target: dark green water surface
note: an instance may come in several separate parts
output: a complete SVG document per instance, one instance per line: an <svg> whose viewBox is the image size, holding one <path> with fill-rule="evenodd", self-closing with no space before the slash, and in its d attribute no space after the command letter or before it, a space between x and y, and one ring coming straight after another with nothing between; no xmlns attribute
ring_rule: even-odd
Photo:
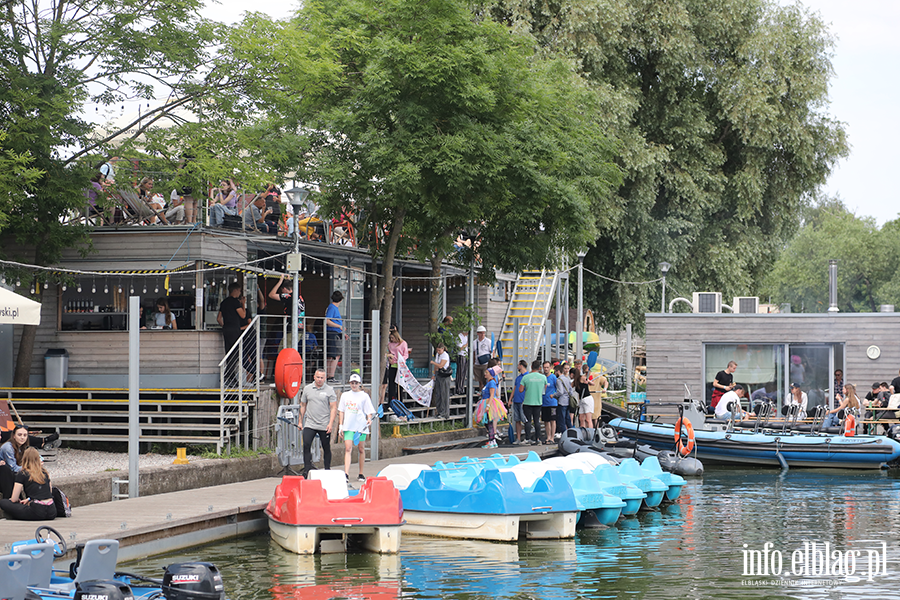
<svg viewBox="0 0 900 600"><path fill-rule="evenodd" d="M399 556L383 556L361 553L304 557L284 551L262 534L217 543L121 566L125 570L158 576L160 566L182 560L207 560L220 566L230 600L441 598L512 598L559 599L582 598L900 598L900 471L863 472L802 470L780 471L712 467L701 479L690 479L677 503L624 520L609 529L579 531L576 540L525 542L509 544L404 536ZM769 543L768 573L757 562L749 573L748 550L761 551ZM828 542L828 571L822 572L820 559ZM781 556L781 575L773 576L778 552Z"/></svg>

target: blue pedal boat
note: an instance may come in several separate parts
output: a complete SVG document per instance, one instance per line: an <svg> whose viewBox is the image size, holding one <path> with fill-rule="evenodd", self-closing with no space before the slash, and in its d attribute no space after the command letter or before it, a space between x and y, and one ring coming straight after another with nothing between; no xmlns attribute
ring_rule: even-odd
<svg viewBox="0 0 900 600"><path fill-rule="evenodd" d="M402 527L405 533L457 538L502 541L515 541L521 536L531 539L561 539L574 537L579 509L571 486L562 471L550 471L538 479L528 489L524 489L513 472L492 468L482 468L467 481L457 477L445 482L442 472L420 465L391 465L380 472L379 476L388 477L401 492L406 524Z"/></svg>

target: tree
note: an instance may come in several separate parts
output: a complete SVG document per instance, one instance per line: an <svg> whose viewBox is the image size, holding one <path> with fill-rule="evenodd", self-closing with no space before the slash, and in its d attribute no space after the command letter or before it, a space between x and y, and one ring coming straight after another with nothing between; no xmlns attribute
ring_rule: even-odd
<svg viewBox="0 0 900 600"><path fill-rule="evenodd" d="M873 219L856 217L838 201L827 201L806 213L806 220L796 237L789 243L776 261L764 283L763 289L775 303L790 303L793 312L825 312L829 308L828 287L828 265L831 258L838 261L838 308L844 312L876 312L880 304L900 304L900 238L897 234L900 223L892 221L879 230Z"/></svg>
<svg viewBox="0 0 900 600"><path fill-rule="evenodd" d="M396 253L416 250L439 266L461 227L472 227L481 264L510 269L549 266L597 236L599 216L608 213L608 191L618 183L618 171L610 162L613 147L599 125L597 100L567 61L536 58L531 38L512 34L502 25L475 16L460 0L360 0L352 2L328 0L302 8L290 29L265 24L254 16L248 26L278 35L269 54L247 34L238 34L235 54L255 53L254 103L282 116L294 115L309 138L309 157L299 172L320 183L322 204L330 213L349 212L365 220L374 263L381 259L383 268L372 306L382 307L382 346L386 345L394 288L393 265ZM314 58L332 57L337 69L314 69ZM282 68L295 75L291 82L277 76Z"/></svg>
<svg viewBox="0 0 900 600"><path fill-rule="evenodd" d="M625 178L615 197L623 211L601 232L585 263L588 268L619 281L657 280L659 261L673 264L666 283L682 295L701 290L721 291L726 296L752 294L800 223L800 211L847 148L843 126L827 115L827 85L832 72L830 60L833 41L819 17L798 6L781 6L770 0L725 0L713 3L684 0L620 0L613 2L546 3L529 0L499 0L484 5L492 18L533 34L542 50L572 52L581 62L582 69L608 107L604 122L622 143L621 164ZM587 300L604 328L617 330L630 321L642 329L644 312L654 309L660 286L633 286L589 278L585 283Z"/></svg>
<svg viewBox="0 0 900 600"><path fill-rule="evenodd" d="M66 216L83 208L85 201L82 192L110 142L137 138L149 127L170 115L198 96L222 87L222 82L209 82L195 78L207 61L205 46L212 40L212 27L198 17L199 0L56 0L52 2L12 0L0 4L0 83L5 91L0 103L0 125L7 135L3 148L18 156L29 156L38 176L23 177L10 192L0 243L2 256L45 266L57 262L63 248L80 247L87 252L88 228L66 223ZM157 94L171 94L169 103L147 112L133 122L99 135L83 114L86 100L109 105L136 98L148 99ZM35 326L23 327L13 385L26 386L30 372ZM13 255L17 248L28 248L29 256ZM40 301L42 286L35 286Z"/></svg>

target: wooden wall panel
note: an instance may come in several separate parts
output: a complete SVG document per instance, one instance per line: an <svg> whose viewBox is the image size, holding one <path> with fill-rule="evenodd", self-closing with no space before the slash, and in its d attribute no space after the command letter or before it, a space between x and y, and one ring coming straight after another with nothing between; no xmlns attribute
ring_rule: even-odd
<svg viewBox="0 0 900 600"><path fill-rule="evenodd" d="M701 370L703 343L843 343L845 354L845 381L856 384L864 393L874 381L892 380L900 367L900 313L865 313L861 314L788 314L742 315L646 314L646 342L648 370L647 392L650 399L677 400L683 397L683 384L687 382L696 397L701 397L705 383ZM873 361L865 355L869 345L878 345L882 355Z"/></svg>

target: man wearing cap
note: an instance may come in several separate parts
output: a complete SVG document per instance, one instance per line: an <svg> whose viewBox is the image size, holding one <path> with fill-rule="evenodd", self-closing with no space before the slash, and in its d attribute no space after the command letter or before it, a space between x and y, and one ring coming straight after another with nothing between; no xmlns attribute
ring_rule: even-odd
<svg viewBox="0 0 900 600"><path fill-rule="evenodd" d="M800 408L799 418L801 419L806 418L807 414L808 400L807 394L802 391L798 383L792 382L790 385L790 391L785 401L785 404L782 408L782 414L787 415L791 406L799 406Z"/></svg>
<svg viewBox="0 0 900 600"><path fill-rule="evenodd" d="M483 326L479 326L476 331L476 338L474 342L474 363L473 368L476 381L480 388L485 382L484 374L491 356L491 342L486 336L486 328Z"/></svg>
<svg viewBox="0 0 900 600"><path fill-rule="evenodd" d="M354 445L358 447L359 465L358 481L364 482L366 478L363 473L365 458L365 442L370 430L370 426L376 412L369 395L362 388L360 375L355 373L349 377L350 390L342 393L338 407L340 422L339 429L343 434L345 451L344 458L344 468L346 479L350 480L350 467L352 460L352 451Z"/></svg>
<svg viewBox="0 0 900 600"><path fill-rule="evenodd" d="M721 396L715 410L715 417L719 419L732 419L732 411L739 413L740 419L750 418L750 414L742 410L741 405L741 399L744 395L743 387L739 384L735 384L732 389Z"/></svg>
<svg viewBox="0 0 900 600"><path fill-rule="evenodd" d="M331 443L330 439L337 410L337 400L336 395L332 387L326 383L326 375L324 370L316 369L314 376L314 382L304 387L300 400L300 427L302 431L304 467L304 475L308 475L313 466L311 448L314 438L318 436L323 448L323 455L324 469L330 469L331 461Z"/></svg>

